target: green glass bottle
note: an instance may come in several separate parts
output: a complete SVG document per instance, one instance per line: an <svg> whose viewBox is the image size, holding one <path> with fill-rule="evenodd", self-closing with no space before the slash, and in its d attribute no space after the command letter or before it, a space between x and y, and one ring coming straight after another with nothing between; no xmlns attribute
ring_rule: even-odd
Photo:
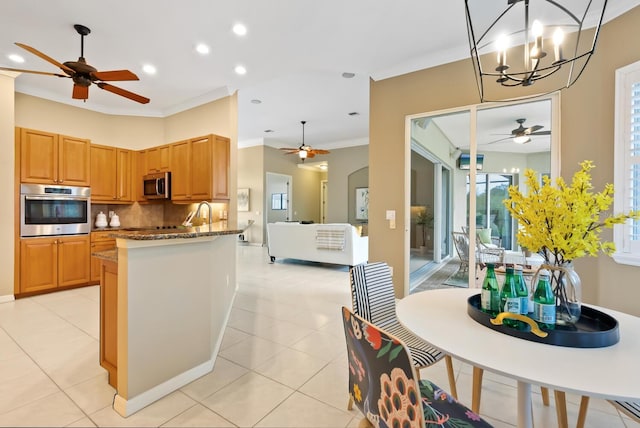
<svg viewBox="0 0 640 428"><path fill-rule="evenodd" d="M494 264L490 263L486 263L487 271L483 283L481 293L481 309L485 312L494 315L500 312L500 291L494 268Z"/></svg>
<svg viewBox="0 0 640 428"><path fill-rule="evenodd" d="M517 265L514 267L514 271L516 286L516 294L521 298L520 307L520 313L523 315L528 315L529 310L529 294L528 290L523 274L523 268L521 265Z"/></svg>
<svg viewBox="0 0 640 428"><path fill-rule="evenodd" d="M520 308L521 300L517 293L514 269L511 265L506 267L505 280L500 294L501 306L501 312L509 312L517 314L520 314ZM502 324L513 327L519 327L519 321L510 319L505 319Z"/></svg>
<svg viewBox="0 0 640 428"><path fill-rule="evenodd" d="M555 328L556 320L556 311L555 296L552 289L550 281L550 275L548 271L543 269L539 273L537 284L533 294L534 310L533 316L540 326L547 329L551 329Z"/></svg>

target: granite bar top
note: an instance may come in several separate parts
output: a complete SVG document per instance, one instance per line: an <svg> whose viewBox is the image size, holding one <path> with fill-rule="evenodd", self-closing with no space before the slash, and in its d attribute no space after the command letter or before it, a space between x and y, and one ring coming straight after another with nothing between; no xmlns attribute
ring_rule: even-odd
<svg viewBox="0 0 640 428"><path fill-rule="evenodd" d="M118 261L118 252L116 248L112 249L106 250L92 253L91 255L105 261L109 261L117 263Z"/></svg>
<svg viewBox="0 0 640 428"><path fill-rule="evenodd" d="M197 227L170 229L138 230L125 230L113 231L109 236L115 238L138 240L155 240L178 239L187 239L211 236L234 235L243 233L244 229L227 229L226 224L221 222Z"/></svg>

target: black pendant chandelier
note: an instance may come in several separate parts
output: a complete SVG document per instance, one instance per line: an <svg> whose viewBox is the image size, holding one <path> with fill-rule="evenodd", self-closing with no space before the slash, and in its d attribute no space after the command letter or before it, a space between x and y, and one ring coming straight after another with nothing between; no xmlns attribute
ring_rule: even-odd
<svg viewBox="0 0 640 428"><path fill-rule="evenodd" d="M473 62L481 101L507 101L550 93L571 86L581 75L594 51L608 0L464 0L471 57ZM512 87L532 87L530 91L518 91L517 97L504 89ZM593 36L585 34L585 29L594 28ZM535 84L544 79L545 83Z"/></svg>

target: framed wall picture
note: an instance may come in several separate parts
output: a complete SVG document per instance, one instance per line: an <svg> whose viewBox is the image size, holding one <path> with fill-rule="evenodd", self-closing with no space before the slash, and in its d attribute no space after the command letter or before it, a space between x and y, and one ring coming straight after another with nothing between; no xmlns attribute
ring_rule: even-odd
<svg viewBox="0 0 640 428"><path fill-rule="evenodd" d="M245 212L249 211L249 189L247 188L241 188L237 189L237 210L240 212Z"/></svg>
<svg viewBox="0 0 640 428"><path fill-rule="evenodd" d="M360 188L356 188L355 202L356 212L356 219L361 220L368 220L369 191L367 186Z"/></svg>

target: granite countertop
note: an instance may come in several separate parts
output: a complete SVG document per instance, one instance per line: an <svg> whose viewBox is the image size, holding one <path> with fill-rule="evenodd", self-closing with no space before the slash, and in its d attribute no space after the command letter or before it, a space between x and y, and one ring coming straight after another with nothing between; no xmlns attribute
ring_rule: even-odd
<svg viewBox="0 0 640 428"><path fill-rule="evenodd" d="M91 255L103 260L107 261L116 262L117 264L118 258L118 252L116 248L92 253Z"/></svg>
<svg viewBox="0 0 640 428"><path fill-rule="evenodd" d="M186 228L181 227L176 229L132 230L115 230L109 236L115 238L138 240L153 240L176 239L185 239L212 236L233 235L241 234L245 229L227 229L226 224L221 222L203 226Z"/></svg>

